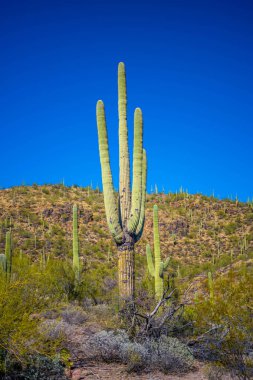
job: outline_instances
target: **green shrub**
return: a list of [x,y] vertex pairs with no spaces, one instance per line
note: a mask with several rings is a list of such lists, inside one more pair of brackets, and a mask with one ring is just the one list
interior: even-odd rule
[[[30,263],[26,256],[20,259],[16,257],[13,261],[13,268],[11,281],[7,282],[5,277],[1,272],[0,277],[0,346],[4,354],[4,359],[8,355],[18,361],[22,367],[27,366],[32,358],[36,355],[48,356],[53,358],[61,349],[61,341],[59,340],[48,342],[43,333],[39,328],[41,318],[40,316],[43,310],[55,307],[61,302],[67,299],[73,285],[73,279],[68,277],[69,267],[67,268],[65,264],[55,261],[48,265],[46,271],[41,271],[39,265]],[[6,372],[5,359],[0,364],[0,373]]]
[[236,230],[238,227],[236,223],[232,222],[224,226],[224,230],[227,235],[230,235],[236,232]]
[[253,303],[253,297],[252,293],[253,285],[253,267],[242,264],[240,268],[232,269],[225,275],[214,279],[213,286],[213,299],[211,300],[204,296],[200,296],[198,301],[193,308],[187,309],[195,323],[195,334],[200,335],[210,330],[213,332],[206,334],[201,341],[199,350],[201,354],[206,353],[208,359],[215,360],[217,364],[221,365],[229,370],[233,376],[245,379],[249,378],[253,372],[253,361],[249,354],[250,352],[253,339],[253,321],[252,317]]

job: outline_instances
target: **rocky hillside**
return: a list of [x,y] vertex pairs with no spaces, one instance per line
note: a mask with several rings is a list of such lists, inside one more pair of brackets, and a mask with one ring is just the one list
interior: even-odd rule
[[[37,261],[43,249],[48,256],[61,257],[71,257],[72,251],[72,204],[77,203],[79,211],[79,229],[80,251],[84,268],[91,267],[95,268],[103,263],[108,264],[112,267],[116,264],[116,250],[107,228],[103,202],[103,194],[97,190],[77,187],[66,187],[62,185],[50,185],[40,186],[35,185],[15,187],[0,191],[0,250],[4,251],[5,233],[10,227],[12,231],[14,252],[18,254],[20,250]],[[159,206],[159,218],[162,252],[163,257],[171,256],[173,266],[183,275],[196,275],[211,264],[219,268],[232,262],[251,257],[253,249],[253,204],[235,201],[218,199],[201,195],[192,195],[183,192],[176,194],[152,194],[147,196],[146,222],[143,237],[136,248],[140,262],[145,260],[145,246],[147,242],[152,243],[153,239],[152,228],[152,208],[155,203]]]
[[[62,185],[46,186],[16,187],[0,191],[0,253],[4,252],[6,232],[11,230],[13,252],[16,259],[11,286],[6,287],[6,277],[2,277],[0,322],[4,327],[0,336],[0,343],[8,341],[8,349],[12,353],[17,341],[22,350],[27,348],[26,336],[30,339],[31,327],[42,326],[48,334],[43,350],[52,354],[47,347],[48,337],[63,347],[66,377],[47,377],[43,378],[80,380],[84,378],[143,379],[153,378],[162,379],[176,379],[182,377],[170,374],[156,364],[150,369],[151,373],[127,373],[128,368],[136,368],[142,355],[133,356],[131,360],[118,362],[113,355],[117,350],[110,348],[114,341],[110,334],[123,326],[124,322],[118,314],[117,269],[117,252],[107,228],[102,193],[96,190],[74,186],[70,188]],[[184,289],[190,287],[188,308],[182,318],[170,323],[169,328],[185,342],[190,342],[217,324],[220,329],[223,320],[225,332],[227,324],[232,325],[232,331],[241,346],[246,347],[252,327],[251,277],[253,260],[253,204],[224,200],[181,192],[177,194],[151,194],[147,196],[146,221],[143,236],[136,246],[136,304],[139,310],[147,312],[153,308],[153,284],[147,270],[145,247],[147,242],[153,245],[153,205],[158,204],[162,258],[171,257],[166,279],[175,289],[175,303],[185,295]],[[83,271],[78,290],[74,285],[74,278],[70,263],[72,258],[72,204],[78,204],[79,244]],[[112,363],[105,363],[100,354],[100,337],[95,345],[88,342],[101,332],[105,336],[106,350]],[[185,379],[206,379],[201,361],[196,363]],[[207,285],[207,273],[210,269],[215,279],[215,303],[205,296],[210,290]],[[31,260],[23,260],[25,254],[35,262],[40,262],[43,251],[49,260],[49,265],[31,265]],[[41,339],[36,328],[33,332],[33,339]],[[21,334],[16,337],[17,320]],[[184,328],[191,325],[194,319],[194,330]],[[223,352],[231,346],[229,338]],[[96,353],[89,352],[91,347],[96,348]],[[128,337],[124,344],[132,345]],[[203,351],[203,344],[201,340],[199,352]],[[221,363],[228,366],[221,355]],[[241,323],[245,332],[241,335]],[[232,267],[237,270],[228,271]],[[236,343],[232,341],[232,349]],[[13,371],[10,365],[9,372]]]

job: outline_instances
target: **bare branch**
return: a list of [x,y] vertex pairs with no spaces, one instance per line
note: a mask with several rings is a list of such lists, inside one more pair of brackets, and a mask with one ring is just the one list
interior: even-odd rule
[[217,329],[221,329],[225,327],[222,325],[218,325],[216,326],[215,326],[210,329],[198,337],[194,340],[188,341],[187,345],[190,346],[192,346],[197,343],[203,340],[206,336],[207,335],[213,332],[219,330]]

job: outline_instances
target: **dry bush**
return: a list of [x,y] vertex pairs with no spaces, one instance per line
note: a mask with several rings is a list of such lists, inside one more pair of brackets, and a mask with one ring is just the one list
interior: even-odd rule
[[121,362],[128,365],[128,371],[138,371],[145,368],[145,370],[159,370],[165,373],[169,371],[180,373],[188,371],[193,366],[193,358],[187,347],[177,339],[164,336],[162,336],[157,339],[147,339],[143,342],[131,341],[125,331],[121,330],[115,331],[102,331],[94,335],[89,341],[89,346],[90,354],[97,359],[108,362]]

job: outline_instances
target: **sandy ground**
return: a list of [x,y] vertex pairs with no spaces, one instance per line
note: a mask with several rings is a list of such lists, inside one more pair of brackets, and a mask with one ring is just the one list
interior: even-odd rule
[[155,372],[144,374],[136,374],[132,373],[128,374],[124,365],[111,364],[97,363],[90,363],[85,367],[81,368],[77,368],[69,372],[68,374],[72,380],[80,380],[84,379],[95,380],[101,379],[122,380],[138,379],[143,380],[177,380],[181,379],[186,380],[207,380],[207,377],[203,373],[203,367],[196,362],[196,370],[190,373],[177,375],[171,374],[166,375],[160,372]]

